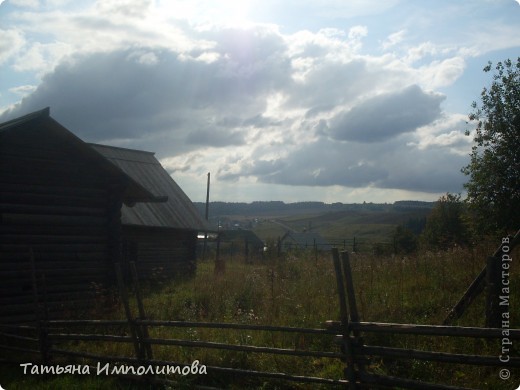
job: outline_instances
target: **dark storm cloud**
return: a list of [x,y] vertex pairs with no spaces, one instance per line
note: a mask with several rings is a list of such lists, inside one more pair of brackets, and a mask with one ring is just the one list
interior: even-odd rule
[[394,93],[389,93],[371,98],[354,107],[349,111],[339,115],[331,121],[330,128],[331,135],[334,139],[364,142],[376,142],[389,139],[403,133],[411,132],[422,126],[429,124],[441,115],[440,103],[445,98],[439,95],[425,93],[418,86],[414,85]]
[[[268,178],[274,175],[279,172],[286,167],[286,163],[282,159],[271,160],[267,160],[257,159],[257,160],[243,164],[240,172],[219,172],[218,178],[222,180],[235,181],[243,176],[255,176],[261,178],[261,181],[266,182],[271,182]],[[283,184],[289,184],[288,182]]]
[[[236,123],[243,123],[254,118],[260,124],[265,106],[265,96],[290,82],[290,64],[283,55],[283,42],[279,36],[266,32],[258,33],[227,30],[218,35],[211,51],[215,57],[208,59],[198,59],[188,55],[183,55],[164,49],[139,48],[84,55],[59,65],[53,72],[45,76],[35,92],[25,98],[13,109],[3,114],[0,122],[50,105],[53,117],[83,139],[93,142],[123,143],[132,146],[171,153],[178,153],[202,146],[222,146],[243,144],[244,135],[235,130],[236,124],[228,118],[236,118]],[[220,123],[208,131],[208,123]],[[247,125],[254,125],[254,120]]]
[[256,161],[249,164],[242,172],[233,174],[229,177],[235,179],[241,176],[256,176],[260,182],[268,183],[311,186],[325,186],[336,185],[354,188],[370,186],[385,189],[399,189],[434,193],[445,192],[461,192],[463,180],[459,167],[467,163],[467,157],[451,153],[445,148],[436,147],[423,150],[416,149],[396,140],[377,143],[350,143],[323,138],[318,141],[303,146],[286,157],[269,161]]
[[253,117],[249,118],[246,119],[243,123],[244,126],[249,126],[257,128],[264,128],[272,126],[278,126],[282,125],[283,121],[268,117],[267,117],[263,115],[259,114]]
[[[38,88],[1,117],[2,121],[49,106],[53,117],[86,141],[111,144],[157,152],[159,158],[170,157],[168,170],[178,172],[216,170],[220,180],[235,181],[245,176],[261,182],[300,186],[330,186],[391,188],[431,192],[460,191],[460,167],[466,165],[465,158],[451,152],[442,138],[432,147],[427,138],[418,139],[417,128],[430,124],[441,116],[442,96],[425,92],[418,85],[399,90],[409,78],[402,70],[388,69],[362,58],[347,60],[313,44],[299,54],[289,48],[287,41],[277,33],[259,27],[247,30],[227,29],[189,32],[190,38],[204,40],[205,45],[183,53],[143,46],[109,52],[84,54],[62,63],[45,76]],[[368,98],[374,91],[387,91],[376,97]]]
[[223,147],[233,145],[240,145],[244,144],[244,135],[237,131],[219,131],[214,128],[208,128],[204,129],[193,130],[187,135],[186,141],[188,144],[197,145],[210,145],[214,147]]
[[244,166],[243,170],[240,174],[244,176],[256,176],[260,182],[293,185],[318,186],[340,185],[354,187],[368,185],[383,178],[387,178],[388,173],[385,169],[361,160],[358,153],[353,153],[342,145],[322,137],[316,142],[306,145],[282,158],[271,160],[258,159]]

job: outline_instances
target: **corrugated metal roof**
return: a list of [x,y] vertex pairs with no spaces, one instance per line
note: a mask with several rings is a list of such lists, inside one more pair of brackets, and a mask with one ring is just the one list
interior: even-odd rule
[[122,211],[122,224],[127,225],[155,227],[176,228],[202,231],[211,230],[208,225],[199,214],[192,202],[157,160],[152,152],[142,151],[95,144],[90,144],[92,148],[102,155],[133,179],[157,197],[167,196],[167,202],[137,203],[132,207],[123,204]]

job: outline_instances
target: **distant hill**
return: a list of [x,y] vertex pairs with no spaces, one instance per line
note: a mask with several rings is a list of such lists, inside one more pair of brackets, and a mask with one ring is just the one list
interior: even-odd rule
[[[384,203],[362,203],[346,204],[338,202],[330,204],[315,201],[303,202],[287,203],[280,201],[257,201],[249,203],[235,202],[210,202],[209,207],[209,211],[210,217],[223,216],[284,216],[309,213],[319,213],[335,211],[412,211],[418,209],[433,209],[435,202],[414,201],[410,200],[405,200],[401,201],[397,201],[392,204]],[[194,202],[201,215],[205,214],[205,202]]]
[[[416,233],[420,232],[424,226],[427,216],[435,203],[418,201],[401,201],[391,204],[385,203],[381,204],[375,203],[350,204],[338,203],[327,204],[322,202],[306,202],[286,203],[279,201],[264,202],[260,201],[249,203],[209,202],[209,220],[212,225],[224,229],[250,229],[263,239],[279,237],[289,231],[299,232],[308,231],[316,232],[327,238],[341,239],[354,237],[373,240],[386,241],[391,237],[397,225],[405,225]],[[205,212],[205,203],[201,202],[194,203],[202,216]]]

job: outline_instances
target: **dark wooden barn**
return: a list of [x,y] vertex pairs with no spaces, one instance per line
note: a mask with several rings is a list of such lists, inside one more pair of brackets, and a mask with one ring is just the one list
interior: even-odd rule
[[[146,172],[138,181],[115,163],[114,158],[109,159],[95,147],[84,142],[50,117],[48,108],[0,125],[0,301],[1,305],[0,322],[30,320],[34,315],[34,294],[36,286],[39,299],[45,300],[51,313],[85,306],[91,303],[97,285],[111,284],[114,280],[114,262],[129,259],[129,255],[137,254],[137,261],[147,262],[146,272],[158,265],[168,272],[179,265],[179,259],[186,259],[186,268],[193,269],[196,236],[193,231],[197,225],[195,216],[186,230],[181,229],[178,218],[175,226],[166,226],[172,215],[165,212],[184,214],[180,209],[193,206],[181,191],[176,192],[177,198],[168,198],[172,191],[162,191],[161,185],[151,183],[158,178],[152,173],[159,170],[160,165],[152,168],[142,161],[138,163]],[[156,229],[165,228],[175,230],[176,237],[161,234],[155,235]],[[154,159],[152,154],[134,151],[133,155]],[[173,249],[164,249],[166,241],[173,244]],[[175,262],[175,266],[166,264],[166,257]],[[153,226],[160,221],[161,226]],[[162,258],[156,263],[154,258]]]
[[122,231],[123,257],[124,261],[135,260],[141,277],[184,275],[192,273],[195,269],[196,263],[197,232],[207,231],[209,228],[191,201],[154,156],[154,153],[108,146],[91,144],[91,147],[158,198],[162,198],[164,202],[146,203],[138,203],[134,205],[124,204],[122,208]]

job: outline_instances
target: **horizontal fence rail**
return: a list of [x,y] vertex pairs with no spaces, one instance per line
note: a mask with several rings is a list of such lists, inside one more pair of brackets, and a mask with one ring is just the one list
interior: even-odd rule
[[[80,358],[98,361],[124,363],[136,365],[174,365],[182,367],[190,365],[177,362],[146,358],[140,358],[124,356],[111,356],[65,349],[57,346],[68,341],[125,343],[129,345],[133,344],[134,340],[132,335],[118,335],[91,333],[87,334],[75,333],[64,333],[63,329],[73,329],[77,327],[91,326],[100,327],[128,327],[128,321],[124,320],[51,320],[45,322],[42,327],[48,331],[47,338],[49,345],[48,354],[73,358]],[[235,344],[165,338],[146,337],[139,340],[139,342],[151,346],[167,346],[227,350],[240,352],[320,358],[341,359],[344,355],[339,351],[318,351]],[[285,326],[270,326],[234,323],[216,323],[185,321],[174,321],[140,320],[136,319],[132,321],[135,326],[147,326],[149,331],[153,328],[205,328],[234,331],[249,331],[272,332],[313,335],[330,337],[331,345],[334,345],[335,331],[330,329],[289,327]],[[226,373],[245,376],[267,378],[297,382],[341,386],[349,383],[342,379],[323,378],[304,375],[293,375],[285,373],[210,366],[206,366],[208,372]]]
[[[404,334],[443,336],[452,336],[478,338],[499,338],[503,336],[503,329],[499,328],[466,327],[456,326],[430,325],[407,324],[372,322],[349,322],[349,328],[354,330],[377,333]],[[330,330],[340,331],[342,327],[341,323],[337,321],[326,321],[325,326]],[[509,339],[520,339],[520,329],[508,329]]]
[[[306,383],[315,383],[333,385],[345,385],[349,383],[341,378],[340,380],[299,375],[292,375],[284,373],[274,372],[269,372],[241,369],[222,367],[207,365],[206,367],[208,372],[216,372],[242,375],[246,376],[259,377]],[[53,353],[66,356],[96,360],[107,362],[119,363],[126,363],[132,365],[142,365],[143,361],[136,358],[124,356],[117,356],[99,355],[90,353],[64,350],[58,349],[51,349]],[[157,366],[171,366],[188,367],[192,365],[180,362],[151,359],[144,362],[148,365]]]
[[[365,343],[363,336],[370,334],[430,337],[467,338],[500,341],[504,336],[504,328],[463,327],[459,326],[405,324],[361,321],[358,314],[348,251],[339,252],[337,248],[332,248],[332,257],[336,278],[339,307],[340,321],[325,321],[322,328],[279,326],[235,323],[186,321],[178,320],[156,320],[147,318],[140,294],[135,264],[130,264],[138,315],[134,316],[135,307],[129,304],[129,296],[122,273],[120,265],[116,265],[119,292],[126,319],[110,320],[89,319],[73,320],[49,320],[40,313],[35,326],[0,324],[0,349],[16,352],[11,358],[19,359],[26,354],[38,357],[44,364],[65,357],[81,363],[108,362],[117,364],[190,367],[186,362],[167,361],[153,356],[159,351],[163,353],[182,347],[182,356],[188,356],[190,350],[218,350],[242,353],[265,354],[306,358],[340,360],[343,370],[341,379],[280,372],[257,369],[223,367],[210,364],[205,366],[208,372],[219,374],[333,386],[352,389],[365,388],[390,388],[456,390],[469,390],[464,387],[436,384],[418,380],[374,373],[373,358],[384,358],[409,360],[478,366],[520,368],[520,357],[510,356],[507,362],[503,362],[496,356],[426,350]],[[237,341],[236,332],[267,332],[278,335],[304,336],[320,340],[320,347],[298,347],[295,340],[288,339],[265,341],[260,345],[215,340],[195,340],[174,334],[173,330],[212,329],[219,331],[218,335],[229,335]],[[134,379],[175,383],[175,377],[152,375],[151,377]],[[507,340],[520,340],[520,329],[507,329]],[[99,343],[108,347],[109,343],[116,348],[103,348],[104,352],[91,353],[88,348]],[[154,331],[172,330],[167,337],[158,337]],[[39,298],[34,296],[36,310],[43,312],[38,306]],[[82,351],[78,350],[74,342],[80,342]],[[122,350],[122,356],[114,356]]]
[[329,321],[324,324],[326,328],[340,333],[344,352],[349,350],[346,371],[349,382],[349,388],[355,389],[357,384],[362,386],[389,387],[396,387],[411,389],[439,389],[468,390],[462,387],[431,383],[419,380],[394,377],[390,375],[376,375],[367,371],[366,367],[362,363],[368,361],[375,356],[387,358],[479,366],[516,368],[520,366],[520,358],[507,356],[507,361],[502,361],[499,356],[492,356],[421,350],[417,349],[366,345],[363,340],[362,335],[368,333],[398,335],[407,335],[437,337],[474,338],[492,340],[502,340],[506,339],[508,343],[520,339],[520,329],[513,329],[447,326],[366,322],[359,321],[353,285],[348,252],[341,252],[341,259],[338,250],[334,248],[332,252],[337,278],[338,292],[342,315],[341,321]]

